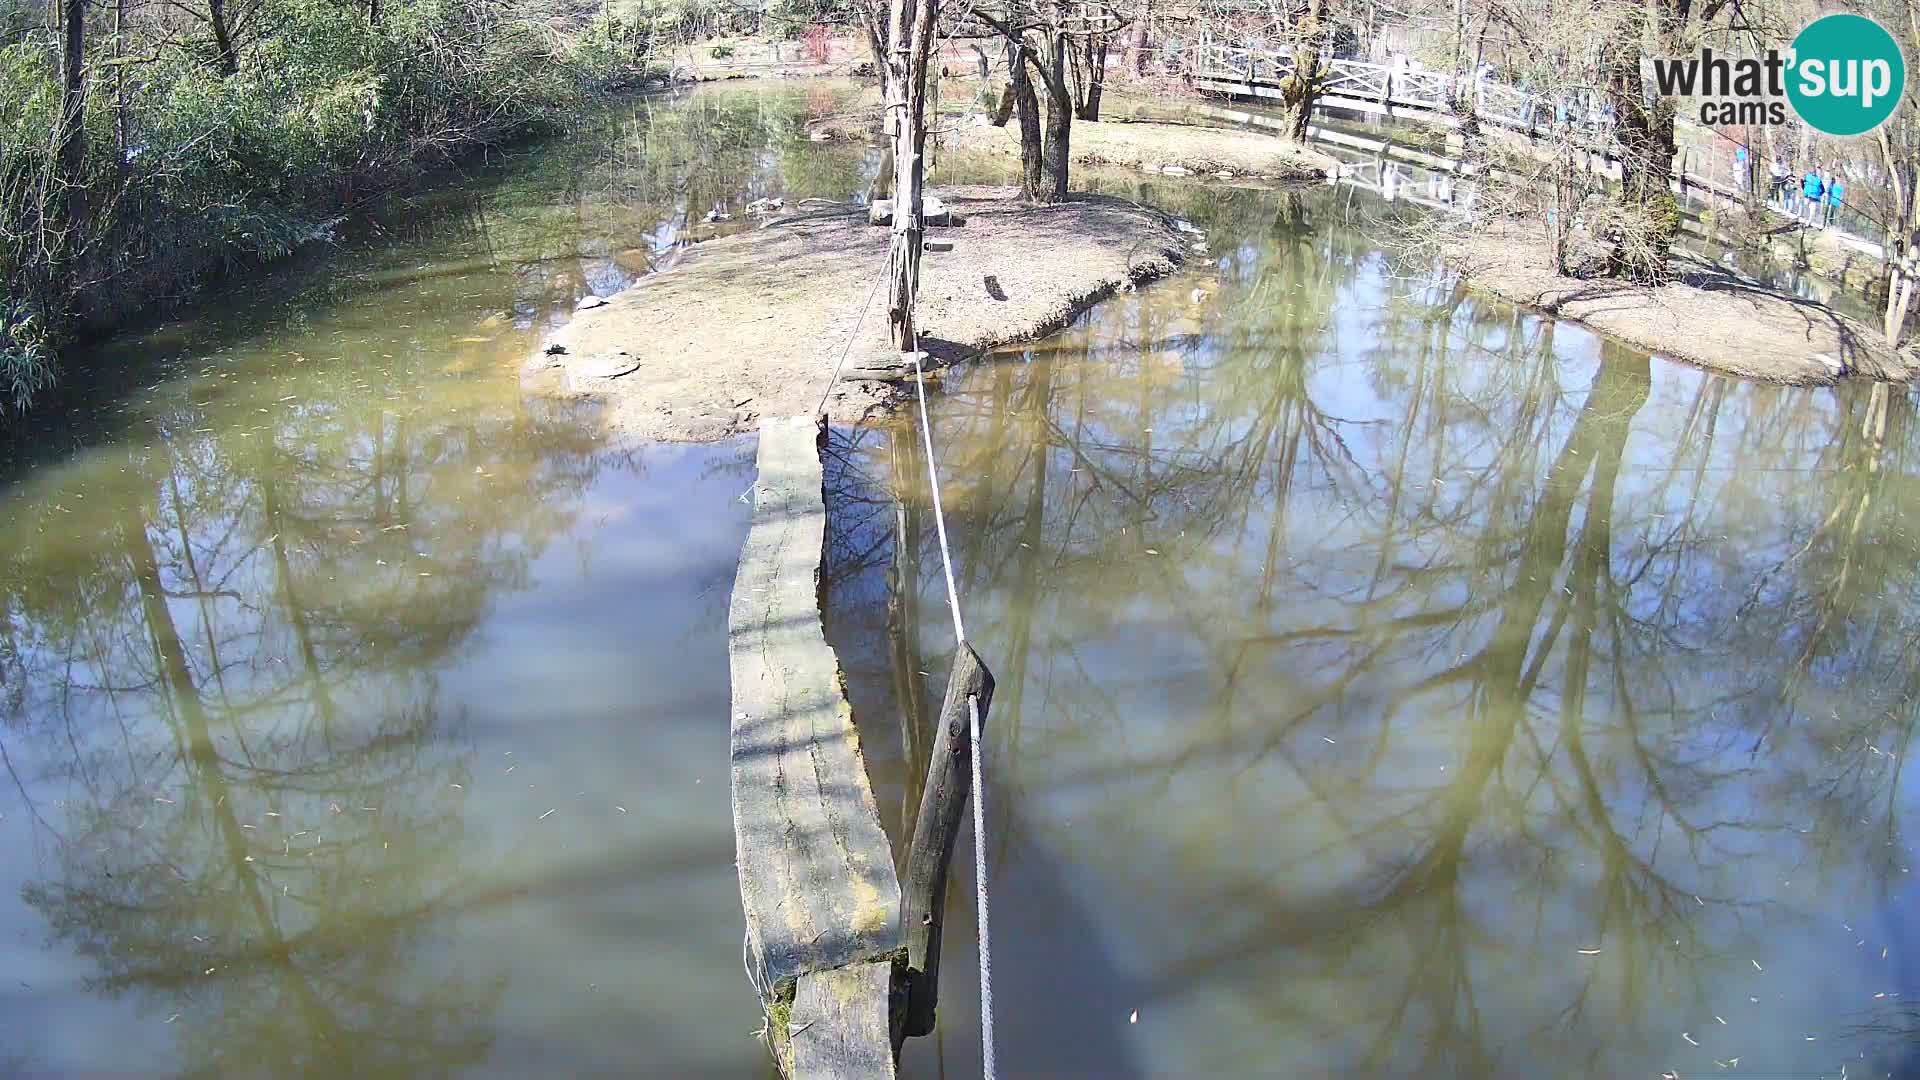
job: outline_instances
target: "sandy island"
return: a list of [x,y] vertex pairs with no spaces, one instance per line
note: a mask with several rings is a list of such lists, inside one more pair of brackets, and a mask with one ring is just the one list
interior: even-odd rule
[[[812,414],[826,394],[826,410],[834,423],[854,423],[900,398],[900,384],[873,375],[896,375],[901,355],[887,342],[886,296],[874,290],[886,266],[888,229],[868,225],[865,208],[832,203],[772,221],[764,228],[695,245],[674,269],[648,277],[598,307],[579,312],[530,358],[522,377],[532,391],[602,400],[609,429],[618,434],[656,440],[706,441],[756,429],[759,416]],[[949,364],[1000,344],[1032,339],[1053,331],[1116,290],[1166,274],[1179,264],[1192,239],[1177,232],[1165,216],[1122,199],[1084,194],[1056,206],[1025,206],[1006,188],[958,188],[936,193],[966,221],[960,227],[928,229],[918,313],[922,347],[935,365]],[[844,375],[827,390],[852,334]]]
[[[1123,166],[1164,173],[1241,177],[1284,181],[1321,179],[1338,171],[1338,160],[1313,148],[1295,145],[1273,135],[1227,128],[1115,118],[1093,123],[1074,123],[1069,141],[1071,159],[1079,164]],[[984,124],[961,125],[949,135],[950,145],[1018,156],[1020,149],[1019,125],[1011,122],[1002,128]]]
[[1829,384],[1849,375],[1903,383],[1920,375],[1920,363],[1910,350],[1889,350],[1880,331],[1816,302],[1771,289],[1699,257],[1675,254],[1676,282],[1653,288],[1609,279],[1574,279],[1555,272],[1544,243],[1536,236],[1497,232],[1460,241],[1448,249],[1447,260],[1461,270],[1470,286],[1566,320],[1578,321],[1639,348],[1714,371],[1762,381],[1801,385]]

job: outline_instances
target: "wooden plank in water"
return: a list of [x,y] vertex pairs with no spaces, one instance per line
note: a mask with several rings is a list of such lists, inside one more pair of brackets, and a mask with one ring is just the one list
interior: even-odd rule
[[[826,643],[821,625],[818,586],[825,534],[820,446],[824,430],[813,416],[762,421],[753,522],[745,544],[731,602],[729,642],[733,700],[731,772],[738,872],[751,962],[763,971],[774,1000],[813,1000],[814,1024],[806,1033],[824,1045],[860,1044],[863,1055],[840,1054],[849,1061],[885,1060],[892,1076],[885,980],[874,999],[826,1009],[822,993],[867,987],[900,949],[900,889],[832,649]],[[879,1012],[877,1050],[867,1045],[872,1010]],[[858,966],[859,974],[821,981],[821,976]],[[832,1069],[812,1075],[883,1075]],[[795,1014],[788,1032],[808,1022]]]
[[891,1077],[895,1075],[890,1033],[889,997],[893,964],[889,961],[871,961],[825,973],[802,976],[789,1019],[791,1077]]

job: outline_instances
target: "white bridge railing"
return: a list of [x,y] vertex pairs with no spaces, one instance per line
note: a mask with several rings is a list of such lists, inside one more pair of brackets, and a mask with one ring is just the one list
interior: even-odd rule
[[[1572,125],[1592,143],[1604,143],[1612,125],[1611,109],[1603,107],[1604,95],[1595,89],[1574,92],[1557,101],[1482,75],[1457,75],[1425,69],[1398,58],[1390,65],[1332,58],[1322,68],[1315,101],[1336,108],[1354,108],[1375,113],[1418,115],[1455,125],[1454,102],[1458,101],[1481,123],[1491,123],[1531,140],[1559,124]],[[1184,49],[1188,74],[1208,90],[1259,97],[1280,97],[1284,80],[1296,71],[1291,52],[1255,45],[1231,45],[1205,38]],[[1696,137],[1680,147],[1675,166],[1675,181],[1683,191],[1690,187],[1731,204],[1743,200],[1747,179],[1733,152],[1735,143],[1681,116],[1676,123],[1685,132],[1712,136],[1704,147]],[[1879,255],[1879,242],[1848,230],[1836,229],[1843,240],[1859,250]]]
[[[1554,114],[1542,99],[1494,79],[1451,75],[1403,63],[1381,64],[1333,58],[1322,68],[1318,97],[1346,98],[1407,109],[1446,112],[1452,100],[1472,101],[1478,118],[1527,129]],[[1235,46],[1204,39],[1189,49],[1188,73],[1197,79],[1275,87],[1296,69],[1290,52],[1253,46]]]

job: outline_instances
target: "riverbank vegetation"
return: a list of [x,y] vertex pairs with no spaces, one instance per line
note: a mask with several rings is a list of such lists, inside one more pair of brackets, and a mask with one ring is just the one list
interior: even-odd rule
[[53,380],[59,349],[79,334],[188,297],[226,272],[274,259],[333,230],[356,206],[420,173],[537,128],[561,124],[596,92],[631,84],[645,76],[654,24],[571,10],[560,0],[168,0],[60,0],[57,32],[46,29],[39,13],[8,0],[0,21],[0,268],[10,285],[0,315],[0,414],[23,407]]

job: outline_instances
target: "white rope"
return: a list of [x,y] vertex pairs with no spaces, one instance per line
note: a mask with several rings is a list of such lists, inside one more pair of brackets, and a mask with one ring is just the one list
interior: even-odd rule
[[915,376],[915,385],[924,447],[927,457],[932,507],[935,515],[936,530],[941,551],[944,576],[957,642],[963,642],[966,638],[957,592],[937,474],[934,465],[934,455],[924,391],[924,380],[917,343],[917,334],[911,334],[909,343]]
[[856,319],[840,358],[836,365],[815,411],[816,414],[823,413],[827,401],[838,382],[847,357],[856,338],[865,316],[879,287],[889,276],[887,271],[883,269],[876,279]]
[[[994,1032],[989,915],[985,838],[984,784],[982,766],[981,721],[977,696],[969,694],[972,798],[982,1040],[982,1064],[984,1080],[997,1080]],[[924,375],[917,346],[917,333],[909,333],[909,347],[915,374],[915,389],[930,486],[930,492],[949,603],[955,629],[957,646],[965,647],[966,637],[959,603],[934,456],[924,388]]]

